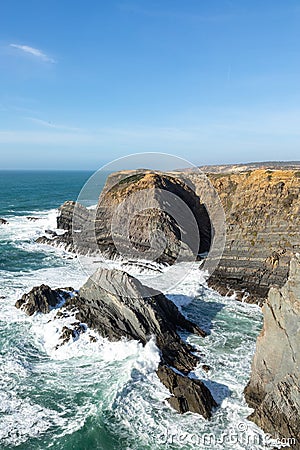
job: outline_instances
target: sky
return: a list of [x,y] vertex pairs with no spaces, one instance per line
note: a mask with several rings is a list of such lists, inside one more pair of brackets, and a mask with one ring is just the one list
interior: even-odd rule
[[164,152],[182,157],[197,165],[277,160],[299,160],[300,138],[300,0],[290,0],[123,0],[0,0],[0,169],[96,169],[116,158],[139,152]]

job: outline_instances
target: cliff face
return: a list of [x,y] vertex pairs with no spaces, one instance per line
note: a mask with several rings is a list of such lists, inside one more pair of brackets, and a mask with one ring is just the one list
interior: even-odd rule
[[52,235],[39,237],[37,242],[55,245],[63,245],[67,250],[84,254],[103,254],[107,257],[121,256],[131,259],[145,259],[172,264],[176,261],[183,261],[194,260],[198,254],[209,252],[211,242],[211,223],[206,209],[194,191],[178,176],[167,174],[145,171],[143,172],[119,172],[108,177],[107,181],[95,210],[88,210],[78,203],[67,201],[59,209],[59,215],[57,219],[57,228],[65,230],[64,234],[51,233]]
[[263,308],[264,320],[263,330],[258,338],[256,350],[252,366],[251,380],[245,390],[245,396],[249,405],[255,409],[250,418],[263,429],[276,437],[278,435],[282,438],[294,438],[299,441],[291,448],[300,449],[300,423],[299,419],[300,403],[300,326],[300,254],[291,260],[288,280],[281,289],[275,288],[270,289],[267,301]]
[[199,198],[194,192],[182,179],[165,174],[146,171],[130,174],[117,181],[115,173],[107,179],[106,185],[99,199],[96,217],[96,230],[102,231],[98,235],[98,244],[101,248],[103,231],[105,236],[110,236],[118,250],[122,250],[125,256],[155,260],[155,254],[160,254],[159,260],[171,263],[177,258],[181,248],[187,247],[187,254],[190,249],[194,256],[208,251],[210,247],[211,234],[209,217]]
[[[299,198],[300,186],[300,171],[294,170],[263,170],[258,170],[235,173],[212,173],[208,174],[210,180],[217,191],[224,208],[226,217],[226,243],[223,255],[216,271],[210,279],[210,285],[225,294],[232,288],[242,297],[244,291],[250,292],[249,301],[262,302],[267,295],[269,287],[274,284],[282,286],[287,278],[289,262],[293,254],[300,251],[300,202]],[[201,197],[201,186],[197,181],[197,176],[191,178],[196,187],[197,194]]]
[[[77,204],[75,209],[76,227],[80,232],[72,235],[72,222],[75,202],[67,202],[61,207],[57,227],[67,230],[65,234],[39,238],[38,242],[54,245],[63,245],[69,250],[84,254],[102,252],[108,257],[117,255],[120,249],[123,255],[133,259],[143,258],[171,263],[178,258],[179,249],[193,249],[193,253],[205,253],[211,247],[211,236],[216,230],[216,222],[219,227],[225,227],[221,217],[211,217],[213,232],[207,212],[214,214],[214,201],[217,210],[217,201],[211,196],[206,196],[208,187],[199,173],[179,172],[157,174],[146,171],[142,173],[128,171],[113,174],[109,177],[98,204],[96,215]],[[235,290],[239,299],[244,298],[248,301],[263,303],[271,285],[283,285],[287,278],[289,262],[293,254],[300,250],[300,202],[299,198],[300,184],[300,170],[290,169],[263,169],[229,172],[225,172],[208,172],[210,181],[218,193],[225,212],[226,220],[226,243],[223,255],[217,268],[209,280],[210,286],[220,291],[224,295]],[[181,175],[195,186],[196,193],[181,179]],[[200,238],[200,248],[195,248],[195,235],[199,232]],[[196,234],[191,224],[194,220],[198,229]],[[170,211],[165,210],[168,203],[172,205]],[[205,204],[208,197],[211,205]],[[219,229],[215,236],[223,232]],[[173,195],[171,202],[168,195]],[[74,235],[77,242],[73,242]]]

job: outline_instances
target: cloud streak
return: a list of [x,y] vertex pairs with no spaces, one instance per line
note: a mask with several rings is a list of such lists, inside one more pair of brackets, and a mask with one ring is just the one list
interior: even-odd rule
[[45,62],[52,63],[50,64],[55,64],[56,62],[55,60],[47,55],[42,51],[36,48],[31,47],[26,45],[22,45],[11,43],[9,46],[16,49],[21,51],[25,53],[33,56]]
[[59,130],[70,131],[79,132],[85,131],[81,128],[68,126],[69,125],[64,125],[55,123],[37,118],[31,117],[26,117],[23,119],[29,120],[39,125],[49,128],[51,128]]

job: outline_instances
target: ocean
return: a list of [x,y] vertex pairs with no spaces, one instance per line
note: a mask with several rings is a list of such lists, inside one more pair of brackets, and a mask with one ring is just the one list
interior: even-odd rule
[[[179,416],[164,400],[169,393],[154,374],[159,360],[159,354],[153,339],[144,347],[136,341],[112,343],[100,337],[97,342],[91,342],[83,335],[77,340],[56,349],[58,333],[63,323],[53,319],[55,312],[29,317],[14,307],[16,300],[33,287],[43,283],[53,287],[73,286],[77,290],[87,278],[77,259],[66,251],[37,244],[35,240],[47,229],[55,229],[57,209],[65,200],[75,200],[91,173],[78,171],[1,171],[0,176],[0,216],[9,222],[0,228],[0,449],[115,450],[204,449],[262,450],[267,446],[267,436],[246,417],[252,412],[244,401],[243,392],[250,375],[250,368],[256,340],[262,325],[262,316],[259,306],[238,302],[233,298],[225,298],[205,288],[205,277],[198,267],[192,266],[185,280],[168,295],[180,308],[185,315],[209,332],[208,337],[185,336],[194,345],[203,358],[193,374],[205,382],[220,405],[209,422],[191,412]],[[123,261],[122,268],[133,274],[146,283],[148,273]],[[202,367],[203,363],[211,368],[207,373]],[[116,261],[109,263],[117,268],[121,263]],[[28,217],[39,218],[32,222]]]

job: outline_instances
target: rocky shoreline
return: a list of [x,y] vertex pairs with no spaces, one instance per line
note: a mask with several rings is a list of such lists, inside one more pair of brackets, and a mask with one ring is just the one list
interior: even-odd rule
[[[235,294],[236,299],[261,305],[267,300],[264,309],[264,328],[258,340],[250,381],[245,390],[246,401],[255,410],[249,418],[274,436],[297,438],[300,432],[298,414],[300,403],[299,380],[299,334],[297,326],[299,322],[300,282],[299,257],[295,256],[300,250],[299,230],[300,226],[300,173],[296,166],[283,168],[245,168],[227,173],[225,170],[209,172],[210,181],[218,193],[226,214],[227,235],[224,253],[208,284],[223,295]],[[113,174],[107,181],[96,210],[89,210],[83,206],[69,201],[60,207],[56,231],[48,230],[46,235],[38,238],[37,242],[63,247],[69,251],[87,255],[96,254],[99,248],[106,257],[115,257],[119,253],[114,238],[118,238],[130,257],[132,246],[146,258],[152,245],[148,230],[159,225],[166,239],[160,249],[160,257],[154,261],[172,265],[178,257],[180,247],[184,247],[184,261],[203,253],[209,253],[213,240],[213,226],[202,198],[202,185],[193,173],[184,174],[195,185],[195,192],[182,180],[176,180],[170,173],[157,175],[148,171],[142,174],[126,173],[125,182],[122,174]],[[204,331],[183,317],[174,304],[162,294],[143,285],[125,272],[99,269],[77,293],[60,289],[54,291],[44,286],[28,294],[15,305],[30,314],[36,311],[44,313],[64,302],[57,314],[74,314],[73,328],[66,328],[61,338],[62,343],[85,332],[87,327],[112,340],[135,339],[145,344],[153,335],[161,354],[161,361],[156,374],[172,394],[168,401],[178,412],[193,411],[209,418],[217,405],[209,390],[201,381],[188,376],[199,361],[192,348],[177,333],[179,329],[205,337]],[[166,200],[154,194],[155,189],[175,193],[194,213],[201,244],[195,250],[186,229],[178,228],[166,214],[145,213],[131,223],[130,242],[123,243],[121,234],[111,235],[113,211],[130,196],[145,190],[150,191],[150,205],[162,211]],[[128,204],[125,213],[130,217],[132,205]],[[74,242],[73,227],[75,219],[77,234]],[[291,448],[298,449],[300,444],[296,442]]]
[[205,337],[206,333],[200,328],[182,315],[174,304],[161,293],[141,284],[138,280],[123,271],[100,268],[88,280],[76,294],[72,288],[57,289],[53,290],[49,287],[44,285],[33,288],[30,292],[17,301],[15,306],[30,316],[36,312],[46,314],[53,308],[58,309],[57,317],[75,317],[72,325],[63,329],[60,339],[61,346],[70,339],[76,339],[88,329],[96,331],[99,335],[112,341],[134,339],[145,345],[153,336],[162,356],[157,372],[159,378],[172,394],[167,400],[171,406],[181,413],[189,411],[200,414],[207,419],[211,418],[212,410],[218,406],[209,390],[201,380],[189,377],[190,373],[199,362],[199,357],[194,354],[195,348],[188,344],[178,335],[179,330]]
[[82,205],[73,201],[66,201],[59,209],[59,214],[57,220],[57,229],[65,231],[59,235],[53,230],[37,239],[37,243],[59,246],[63,246],[66,250],[83,255],[97,255],[102,254],[109,258],[121,256],[130,259],[146,259],[162,263],[172,264],[179,260],[194,260],[198,254],[206,253],[210,250],[212,236],[211,225],[207,210],[193,190],[181,179],[167,174],[145,171],[119,179],[115,174],[108,177],[107,181],[95,210],[89,210]]
[[[167,239],[167,246],[157,260],[171,265],[178,257],[179,248],[186,248],[185,259],[194,258],[196,253],[203,254],[208,253],[212,243],[214,223],[210,223],[208,212],[201,198],[205,198],[203,181],[199,174],[180,172],[176,176],[182,176],[194,186],[195,193],[186,183],[174,177],[174,173],[157,175],[146,172],[138,176],[129,171],[110,175],[99,200],[96,217],[94,212],[75,202],[67,201],[60,207],[57,222],[57,228],[65,231],[59,234],[53,230],[38,238],[38,243],[65,247],[69,251],[84,254],[96,254],[100,252],[107,258],[118,256],[116,241],[127,255],[135,257],[135,249],[146,259],[154,254],[149,239],[148,230],[159,225],[161,232]],[[216,269],[208,280],[209,286],[218,291],[222,295],[236,294],[236,299],[262,305],[266,299],[270,286],[276,285],[280,287],[287,281],[289,263],[293,255],[300,251],[300,170],[292,169],[262,169],[246,170],[231,172],[222,171],[208,173],[209,180],[219,196],[224,209],[226,220],[226,241],[224,251]],[[145,189],[149,192],[159,189],[169,192],[184,200],[190,210],[195,214],[198,230],[189,231],[185,222],[186,232],[182,234],[180,229],[169,219],[168,214],[141,214],[131,225],[130,234],[130,242],[124,242],[121,235],[111,235],[112,213],[125,199]],[[158,210],[163,211],[165,199],[151,194],[145,200]],[[192,242],[181,238],[190,234],[195,237],[198,231],[200,239],[200,248],[195,249]],[[72,224],[73,220],[82,232],[76,236],[72,235]],[[123,176],[127,176],[125,184]]]

